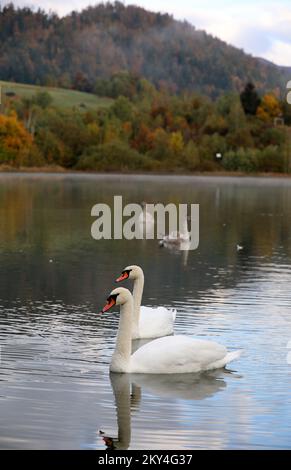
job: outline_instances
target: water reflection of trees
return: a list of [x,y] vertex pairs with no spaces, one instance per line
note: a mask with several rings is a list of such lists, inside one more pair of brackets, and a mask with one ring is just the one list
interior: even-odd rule
[[[161,292],[162,287],[176,297],[183,291],[191,291],[198,297],[200,292],[212,288],[214,280],[222,288],[234,286],[244,276],[250,276],[254,267],[271,261],[275,250],[282,246],[281,261],[289,262],[291,255],[291,242],[289,216],[291,209],[291,186],[285,180],[280,184],[262,183],[263,179],[253,183],[248,180],[199,180],[164,179],[151,177],[145,185],[141,177],[111,176],[104,178],[61,176],[54,177],[1,177],[0,197],[0,268],[2,297],[23,297],[29,282],[33,288],[30,294],[32,298],[53,297],[82,303],[85,299],[95,302],[99,292],[107,292],[112,285],[114,277],[130,261],[142,265],[146,274],[145,296],[154,304]],[[90,215],[91,208],[97,201],[112,204],[113,194],[123,194],[125,203],[145,200],[150,202],[200,203],[200,245],[198,250],[189,253],[186,266],[181,256],[160,250],[156,241],[95,241],[91,239],[90,230],[92,219]],[[246,249],[238,254],[235,248],[237,243],[244,245]]]

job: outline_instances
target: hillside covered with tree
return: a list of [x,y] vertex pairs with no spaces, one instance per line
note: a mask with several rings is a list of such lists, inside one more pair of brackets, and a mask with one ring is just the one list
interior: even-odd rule
[[247,81],[253,82],[259,91],[278,91],[286,85],[286,71],[270,63],[254,58],[240,50],[195,28],[187,22],[176,21],[168,14],[153,13],[136,6],[126,6],[119,2],[90,6],[80,13],[74,12],[62,18],[53,13],[47,13],[41,10],[34,11],[29,8],[16,8],[11,4],[0,9],[0,79],[15,82],[72,88],[83,91],[92,92],[100,90],[100,80],[108,79],[117,74],[124,72],[148,79],[159,89],[166,89],[171,92],[195,91],[214,98],[225,92],[240,91]]
[[215,100],[195,93],[171,94],[164,90],[159,90],[145,78],[139,79],[125,73],[98,84],[110,94],[118,93],[118,97],[103,106],[97,103],[95,107],[79,106],[66,107],[58,106],[49,92],[38,87],[35,95],[21,96],[10,92],[5,94],[0,110],[0,164],[5,169],[15,169],[23,167],[49,167],[54,166],[77,170],[94,171],[156,171],[161,172],[226,171],[291,173],[291,107],[271,93],[260,95],[252,83],[248,83],[240,95],[235,93],[224,94]]
[[16,169],[24,167],[51,167],[90,171],[153,171],[162,172],[225,171],[291,173],[291,106],[286,103],[286,71],[267,61],[256,59],[186,23],[176,21],[168,14],[156,14],[134,6],[125,6],[121,3],[105,3],[61,18],[54,14],[24,8],[18,9],[11,4],[0,9],[0,77],[2,88],[0,111],[0,165],[2,169]]

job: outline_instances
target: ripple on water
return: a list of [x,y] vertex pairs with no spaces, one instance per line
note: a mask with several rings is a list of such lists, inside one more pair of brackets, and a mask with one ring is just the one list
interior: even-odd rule
[[[0,232],[0,334],[1,356],[0,379],[0,448],[87,449],[106,448],[99,429],[115,439],[115,447],[149,449],[291,448],[291,370],[287,360],[287,345],[291,338],[291,283],[290,184],[285,180],[274,182],[250,179],[183,179],[145,179],[138,177],[139,185],[134,177],[109,177],[110,183],[104,178],[67,176],[32,178],[18,176],[1,185],[0,209],[4,216],[5,230]],[[243,356],[226,370],[191,377],[141,376],[113,377],[107,372],[118,326],[118,313],[97,315],[121,270],[135,256],[133,262],[143,265],[146,275],[144,304],[177,307],[176,333],[198,336],[221,342],[231,349],[243,349]],[[201,204],[201,236],[199,250],[183,255],[160,249],[155,242],[93,242],[90,238],[90,209],[98,201],[109,202],[117,190],[129,201],[189,201]],[[237,242],[245,247],[240,253],[235,250]]]

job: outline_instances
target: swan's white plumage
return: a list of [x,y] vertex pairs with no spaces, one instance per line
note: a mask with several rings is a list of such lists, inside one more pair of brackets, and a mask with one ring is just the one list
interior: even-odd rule
[[132,355],[129,368],[131,373],[158,373],[163,374],[174,373],[192,373],[224,367],[226,364],[239,357],[240,352],[228,353],[225,347],[215,342],[197,339],[179,335],[180,336],[166,337],[157,339],[143,346]]
[[150,308],[152,307],[141,306],[140,309],[139,327],[138,334],[136,339],[147,338],[158,338],[162,336],[167,336],[173,334],[174,323],[176,316],[176,310],[169,310],[164,307]]
[[195,373],[224,367],[226,364],[239,357],[240,351],[231,352],[229,353],[225,347],[215,342],[178,335],[179,336],[168,336],[156,339],[146,344],[132,354],[132,346],[131,342],[133,323],[133,297],[127,289],[119,288],[112,291],[111,296],[116,299],[116,305],[120,305],[120,318],[115,350],[113,354],[110,368],[111,372],[132,373],[161,374]]

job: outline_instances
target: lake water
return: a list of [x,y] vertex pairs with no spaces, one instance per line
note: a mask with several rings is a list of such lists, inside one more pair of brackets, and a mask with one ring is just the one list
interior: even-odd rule
[[[15,175],[1,174],[0,179],[0,329],[1,360],[0,371],[0,449],[105,449],[114,437],[116,448],[145,449],[235,449],[291,448],[291,341],[291,268],[291,180],[255,178],[63,175]],[[129,264],[141,264],[145,273],[144,305],[164,305],[178,309],[175,332],[218,341],[230,348],[244,349],[244,355],[225,370],[205,374],[180,376],[110,375],[108,369],[118,325],[118,312],[98,314],[122,269]],[[200,245],[196,251],[176,252],[160,248],[157,241],[96,241],[91,238],[91,207],[98,202],[112,203],[113,195],[122,195],[125,202],[200,203]],[[235,248],[238,243],[245,247],[240,252]],[[100,430],[108,437],[103,439]]]

